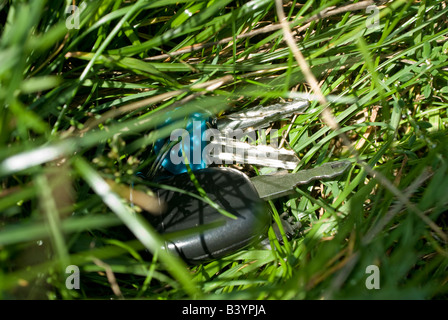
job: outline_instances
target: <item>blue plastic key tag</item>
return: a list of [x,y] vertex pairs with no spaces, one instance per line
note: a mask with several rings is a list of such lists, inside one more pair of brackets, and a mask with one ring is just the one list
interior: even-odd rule
[[[189,118],[185,129],[180,129],[174,130],[168,138],[157,140],[154,147],[156,154],[160,155],[161,152],[165,152],[165,146],[180,139],[182,140],[178,143],[171,147],[161,161],[161,166],[173,174],[176,175],[187,172],[187,168],[185,163],[184,152],[189,164],[190,168],[194,171],[206,168],[207,166],[205,159],[202,158],[202,152],[207,144],[205,137],[207,128],[208,117],[200,113],[194,113]],[[167,118],[166,123],[167,124],[171,122],[171,118]]]

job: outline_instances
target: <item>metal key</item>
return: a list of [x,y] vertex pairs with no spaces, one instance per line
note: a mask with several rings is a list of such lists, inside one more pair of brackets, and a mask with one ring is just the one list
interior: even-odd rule
[[251,181],[261,198],[265,200],[271,200],[286,195],[294,193],[294,188],[300,185],[304,185],[316,180],[325,179],[332,179],[344,173],[351,163],[350,161],[338,161],[334,162],[326,163],[318,167],[301,171],[291,174],[287,173],[268,175],[261,175],[251,178]]
[[251,131],[266,127],[271,123],[295,113],[299,113],[305,110],[309,106],[309,102],[306,100],[294,100],[293,102],[279,103],[268,106],[258,106],[245,110],[229,114],[220,119],[217,120],[217,129],[223,133],[234,130],[243,130],[243,132]]
[[[239,140],[248,138],[252,142],[257,140],[255,131],[265,128],[271,123],[280,119],[303,111],[309,106],[309,102],[305,100],[295,100],[291,102],[279,103],[268,106],[258,106],[226,115],[221,118],[211,121],[217,129],[212,128],[206,129],[206,124],[210,122],[209,116],[196,113],[191,116],[186,130],[188,134],[186,140],[189,144],[184,147],[179,143],[166,149],[163,147],[171,144],[167,139],[159,139],[155,146],[155,150],[158,155],[154,168],[149,175],[153,176],[160,166],[175,174],[187,172],[185,165],[173,164],[171,157],[178,158],[185,154],[193,171],[207,167],[208,163],[202,154],[207,142],[215,149],[220,151],[205,156],[215,164],[228,164],[233,163],[248,164],[285,169],[294,169],[300,161],[294,151],[271,145],[267,146],[262,144],[254,145]],[[213,134],[214,140],[206,140],[206,130],[215,130]],[[195,164],[194,159],[201,160]],[[266,152],[270,155],[265,156]]]
[[257,165],[261,166],[294,170],[299,162],[299,159],[293,150],[288,150],[267,145],[251,145],[245,142],[237,141],[234,139],[223,137],[221,137],[210,142],[210,145],[215,148],[218,152],[210,154],[210,158],[214,163],[225,164],[237,163]]

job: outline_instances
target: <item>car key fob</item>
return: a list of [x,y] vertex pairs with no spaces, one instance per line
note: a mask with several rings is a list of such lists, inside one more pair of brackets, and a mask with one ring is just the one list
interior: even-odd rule
[[[161,234],[167,235],[165,246],[168,251],[179,256],[189,263],[199,263],[222,257],[265,238],[271,222],[271,215],[267,208],[265,201],[261,199],[248,177],[240,171],[230,168],[215,168],[211,167],[193,172],[195,177],[210,199],[222,208],[237,217],[233,219],[226,216],[202,200],[187,194],[161,188],[154,190],[161,202],[165,203],[165,210],[163,214],[155,218],[152,223]],[[189,192],[198,194],[197,190],[188,173],[183,173],[158,182],[161,184],[171,186]],[[193,228],[204,226],[199,232],[187,232]],[[169,233],[175,232],[179,236],[169,237]],[[216,222],[220,222],[216,227]],[[181,231],[185,231],[183,235]]]

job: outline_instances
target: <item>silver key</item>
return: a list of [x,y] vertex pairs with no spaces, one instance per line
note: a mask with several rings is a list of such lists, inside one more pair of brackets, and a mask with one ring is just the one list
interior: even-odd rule
[[258,165],[267,167],[287,169],[291,170],[295,169],[299,161],[299,159],[293,150],[288,150],[267,145],[252,145],[248,143],[235,140],[232,138],[220,137],[210,142],[210,148],[215,150],[209,156],[212,163],[219,164],[229,164],[234,163]]
[[229,134],[252,135],[252,140],[256,140],[254,131],[268,127],[269,124],[280,119],[305,110],[309,104],[308,100],[297,99],[292,102],[274,104],[269,106],[258,106],[238,112],[231,113],[216,121],[217,129],[222,135],[210,143],[220,153],[211,155],[211,158],[217,163],[235,163],[248,164],[292,170],[298,165],[299,160],[294,151],[260,144],[258,145],[252,145],[228,137]]
[[251,131],[267,127],[270,123],[292,114],[304,111],[308,107],[309,102],[305,100],[294,100],[293,102],[283,103],[279,103],[268,106],[258,106],[245,110],[227,115],[222,118],[217,120],[217,129],[223,133],[240,129],[244,132]]

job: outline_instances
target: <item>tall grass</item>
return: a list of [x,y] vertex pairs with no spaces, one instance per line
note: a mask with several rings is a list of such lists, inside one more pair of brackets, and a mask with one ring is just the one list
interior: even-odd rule
[[[285,147],[293,149],[301,159],[296,171],[338,159],[353,159],[351,171],[339,181],[320,182],[296,189],[297,194],[268,203],[275,217],[285,211],[303,224],[299,232],[286,244],[279,244],[270,229],[271,249],[252,246],[225,258],[192,267],[159,249],[163,239],[145,219],[140,205],[153,200],[150,183],[135,176],[138,171],[147,172],[155,160],[153,143],[185,125],[185,116],[204,109],[214,115],[313,92],[284,37],[273,0],[236,1],[225,0],[127,1],[34,1],[0,0],[0,283],[0,296],[4,299],[85,299],[133,298],[164,299],[199,298],[228,299],[444,299],[447,294],[447,210],[448,198],[447,161],[448,41],[447,4],[443,1],[289,1],[282,4],[296,43],[328,101],[340,129],[336,133],[321,116],[324,107],[313,97],[308,112],[275,124],[286,137]],[[80,289],[69,289],[66,285],[68,265],[80,267]],[[369,289],[370,266],[378,267],[380,289]],[[132,185],[143,197],[139,207],[124,196]],[[359,158],[342,142],[341,133],[349,139]],[[169,110],[172,122],[164,127]],[[369,171],[358,163],[367,162]]]

